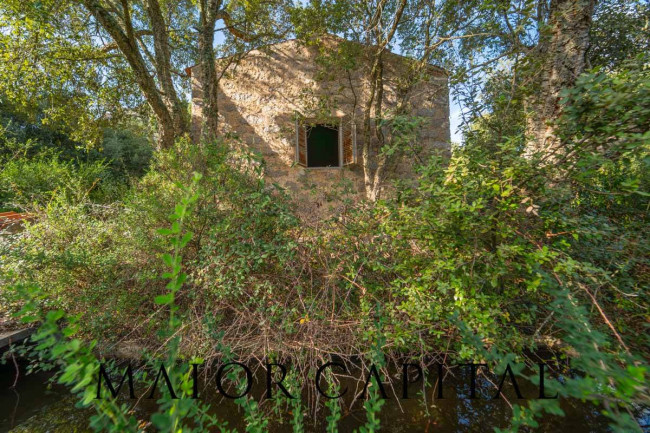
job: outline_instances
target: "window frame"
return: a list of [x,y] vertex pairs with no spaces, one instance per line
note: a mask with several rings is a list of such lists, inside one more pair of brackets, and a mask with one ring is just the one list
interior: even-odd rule
[[[345,167],[356,163],[357,144],[356,141],[356,124],[350,121],[351,158],[350,162],[345,163],[344,123],[350,116],[312,117],[305,117],[301,116],[296,113],[295,124],[295,163],[305,169],[314,170],[322,170],[341,169]],[[336,125],[337,134],[338,166],[318,167],[309,167],[308,142],[308,128],[316,125],[329,126]],[[300,134],[304,134],[304,163],[300,162],[301,147]]]

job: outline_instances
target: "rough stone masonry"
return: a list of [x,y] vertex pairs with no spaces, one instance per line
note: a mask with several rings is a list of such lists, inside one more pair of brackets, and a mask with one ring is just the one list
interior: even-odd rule
[[[252,51],[240,58],[222,58],[216,60],[219,79],[218,87],[219,133],[231,133],[239,137],[242,143],[263,156],[265,161],[265,175],[268,180],[290,191],[297,201],[299,214],[304,218],[319,218],[336,210],[341,204],[342,193],[355,200],[364,196],[363,168],[361,164],[363,109],[369,95],[367,79],[371,65],[371,48],[331,36],[323,38],[318,44],[306,44],[298,40],[290,40]],[[414,161],[434,149],[450,149],[448,79],[445,70],[429,65],[415,83],[407,80],[414,64],[412,59],[387,52],[383,55],[383,108],[388,113],[401,102],[409,114],[422,117],[423,123],[418,132],[417,150],[404,152],[388,173],[388,178],[408,179],[412,176]],[[302,122],[341,119],[356,124],[356,157],[353,164],[332,168],[307,168],[299,164],[297,148],[297,129]],[[197,140],[201,133],[202,97],[198,66],[191,68],[192,86],[192,137]],[[342,44],[346,44],[347,54],[354,57],[354,68],[333,67],[328,61],[341,53]]]

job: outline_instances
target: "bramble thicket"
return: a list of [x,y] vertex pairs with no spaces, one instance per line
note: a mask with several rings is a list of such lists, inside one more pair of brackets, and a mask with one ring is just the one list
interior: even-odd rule
[[[128,3],[86,0],[79,2],[4,2],[0,10],[0,211],[23,211],[33,216],[20,233],[0,237],[0,316],[40,326],[25,354],[37,366],[54,369],[82,405],[96,408],[91,424],[97,431],[138,431],[144,427],[125,399],[94,399],[98,365],[125,350],[153,366],[164,360],[181,395],[191,395],[191,362],[208,365],[225,360],[290,362],[311,374],[334,354],[353,365],[376,363],[386,373],[398,359],[453,363],[489,360],[502,372],[508,360],[534,365],[540,360],[571,360],[572,373],[563,376],[561,386],[548,383],[548,393],[593,402],[617,432],[643,431],[637,414],[650,404],[648,379],[650,252],[650,121],[649,4],[644,1],[446,1],[439,3],[420,1],[227,2],[210,0],[173,4],[156,0]],[[208,131],[198,144],[189,141],[187,83],[177,72],[194,61],[207,66],[216,56],[239,53],[292,36],[309,42],[328,31],[375,47],[378,65],[386,47],[449,70],[452,101],[462,107],[461,142],[416,164],[417,178],[397,182],[392,193],[373,200],[352,201],[341,191],[342,211],[316,223],[305,223],[296,212],[291,194],[264,179],[264,158],[241,146],[238,136],[215,134],[218,117],[205,119]],[[161,391],[158,409],[148,418],[154,428],[166,431],[228,430],[205,402],[174,398]],[[237,400],[249,431],[265,431],[278,416],[302,432],[314,401],[303,398],[262,403],[245,396]],[[558,400],[513,401],[511,431],[537,427],[546,414],[562,415]],[[366,420],[360,431],[377,431],[383,402],[373,386],[364,405]],[[383,118],[400,131],[415,131],[419,118],[368,108],[368,116]],[[336,400],[319,403],[329,431],[336,431],[342,408]],[[297,376],[285,380],[298,395],[308,395]],[[377,151],[391,153],[403,143],[397,138]],[[381,88],[381,74],[372,69],[368,82]],[[323,64],[352,61],[344,55],[323,59]],[[537,374],[522,370],[515,373],[537,383]],[[232,386],[243,389],[234,372]]]

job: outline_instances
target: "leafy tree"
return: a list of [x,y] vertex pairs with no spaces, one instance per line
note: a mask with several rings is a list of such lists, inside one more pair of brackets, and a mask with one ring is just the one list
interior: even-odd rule
[[66,135],[72,140],[87,145],[96,144],[101,137],[102,128],[116,124],[135,113],[142,113],[142,100],[133,81],[125,69],[126,65],[115,53],[102,51],[93,27],[89,25],[87,14],[70,2],[32,2],[6,1],[0,5],[0,100],[3,112],[14,119],[14,123],[27,123]]
[[[216,76],[213,63],[215,59],[214,32],[222,32],[251,44],[261,44],[269,39],[286,33],[282,20],[283,2],[193,1],[170,2],[156,0],[134,1],[106,1],[94,0],[54,2],[50,0],[41,2],[9,1],[2,5],[3,43],[4,75],[9,83],[12,76],[28,73],[17,86],[22,92],[10,87],[4,92],[8,99],[25,105],[34,99],[29,94],[42,92],[49,98],[59,95],[63,105],[50,100],[52,107],[62,106],[56,111],[63,120],[68,112],[88,115],[88,124],[116,115],[109,109],[91,116],[89,108],[96,108],[102,94],[111,100],[110,108],[125,109],[144,100],[158,125],[158,147],[169,148],[176,138],[189,131],[189,115],[183,93],[187,80],[184,68],[197,62],[201,67],[200,78],[207,92],[206,99],[209,109],[204,110],[209,131],[214,135],[218,116],[216,105]],[[43,83],[52,84],[57,92],[43,91]],[[216,28],[219,22],[224,22],[224,28]],[[242,44],[229,44],[225,50]],[[86,86],[90,91],[79,94]],[[130,92],[121,92],[126,85]]]
[[622,0],[605,0],[597,2],[594,17],[594,22],[590,32],[590,45],[587,55],[587,59],[592,67],[604,67],[610,70],[621,66],[624,61],[631,59],[650,50],[650,2],[646,1]]

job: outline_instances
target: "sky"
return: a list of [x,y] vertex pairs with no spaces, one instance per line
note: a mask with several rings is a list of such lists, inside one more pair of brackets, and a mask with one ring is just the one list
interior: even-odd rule
[[455,143],[462,144],[462,135],[459,129],[460,124],[462,119],[461,114],[461,107],[453,99],[450,93],[449,99],[450,97],[450,123],[451,141]]

